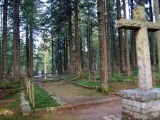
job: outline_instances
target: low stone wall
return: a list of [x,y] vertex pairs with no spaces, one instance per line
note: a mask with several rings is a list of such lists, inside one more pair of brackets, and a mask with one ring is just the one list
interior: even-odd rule
[[123,98],[122,101],[122,119],[125,120],[159,120],[160,118],[160,89],[158,88],[155,89],[146,91],[138,90],[139,89],[126,90],[122,90],[120,93],[121,97]]
[[30,106],[28,101],[26,101],[24,92],[22,90],[21,95],[21,104],[23,116],[29,115],[29,113],[31,110]]

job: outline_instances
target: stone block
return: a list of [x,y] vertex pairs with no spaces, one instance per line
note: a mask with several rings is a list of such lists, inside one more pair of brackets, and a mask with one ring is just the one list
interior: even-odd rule
[[29,104],[29,102],[28,101],[24,101],[23,99],[21,106],[28,106]]
[[155,88],[151,91],[154,91],[156,94],[156,98],[159,99],[160,99],[160,88]]
[[122,114],[127,113],[129,115],[133,116],[134,114],[134,112],[123,108],[122,110]]
[[158,88],[151,90],[147,91],[137,90],[139,89],[127,90],[123,90],[122,93],[123,93],[122,96],[124,95],[126,97],[122,99],[122,118],[126,118],[128,120],[130,118],[134,120],[158,120],[160,116],[160,101],[159,97],[160,93],[160,89],[156,89]]
[[22,112],[25,113],[29,113],[31,109],[30,106],[23,106],[22,108]]
[[150,114],[153,118],[158,118],[160,115],[160,113],[159,112],[155,112]]
[[148,101],[156,99],[156,93],[151,91],[146,91],[148,92],[144,91],[140,91],[142,92],[137,92],[135,95],[135,99],[139,101],[146,102],[144,101]]
[[131,106],[133,106],[139,108],[143,108],[143,104],[137,101],[133,100],[122,99],[122,105],[125,104]]
[[120,91],[120,96],[123,98],[132,100],[141,101],[142,102],[154,100],[158,99],[159,96],[160,98],[160,90],[155,90],[157,89],[151,90],[147,90],[147,91],[136,89],[130,89],[128,90],[124,90]]
[[156,112],[160,111],[160,105],[156,106],[153,106],[151,107],[147,110],[150,114],[152,112]]
[[136,119],[143,120],[147,120],[148,118],[149,117],[144,114],[138,113],[135,112],[134,115],[135,120]]
[[128,98],[127,93],[127,91],[125,90],[121,90],[120,92],[120,96],[123,98]]
[[140,112],[142,110],[138,107],[132,106],[126,104],[122,104],[122,108],[124,108],[128,110],[136,112]]

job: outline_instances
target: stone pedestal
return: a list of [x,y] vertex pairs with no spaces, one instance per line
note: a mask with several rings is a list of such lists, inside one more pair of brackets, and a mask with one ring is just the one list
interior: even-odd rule
[[120,93],[120,94],[122,98],[122,120],[160,120],[160,88],[156,88],[151,90],[145,90],[147,91],[137,89],[123,90]]

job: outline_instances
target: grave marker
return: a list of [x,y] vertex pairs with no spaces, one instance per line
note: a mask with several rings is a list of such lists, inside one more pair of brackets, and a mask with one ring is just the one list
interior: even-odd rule
[[160,30],[160,24],[155,22],[147,22],[146,19],[145,9],[143,6],[139,6],[133,10],[133,19],[122,19],[118,21],[117,22],[117,27],[120,28],[136,30],[136,50],[137,54],[138,72],[138,80],[139,78],[138,85],[138,89],[127,90],[123,90],[121,91],[122,101],[122,119],[138,119],[143,120],[158,119],[160,116],[160,105],[156,103],[160,103],[160,93],[160,89],[157,88],[153,89],[152,76],[151,68],[150,55],[149,47],[148,34],[148,30],[153,31],[155,31]]

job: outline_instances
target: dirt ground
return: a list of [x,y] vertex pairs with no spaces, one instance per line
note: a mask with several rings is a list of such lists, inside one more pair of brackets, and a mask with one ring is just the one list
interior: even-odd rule
[[[109,95],[98,92],[94,89],[88,89],[74,85],[71,83],[64,81],[56,82],[44,83],[42,82],[43,78],[39,78],[35,80],[38,85],[42,86],[44,90],[48,91],[54,95],[55,95],[63,99],[66,104],[59,109],[55,112],[39,111],[32,112],[29,116],[23,117],[20,105],[16,104],[20,102],[18,102],[13,106],[13,102],[18,100],[19,101],[19,96],[16,97],[12,99],[6,99],[0,100],[0,109],[3,108],[10,108],[9,106],[11,106],[11,112],[12,111],[14,115],[3,117],[0,117],[0,120],[8,119],[9,120],[15,119],[20,120],[48,120],[105,120],[101,117],[113,115],[121,115],[122,108],[121,107],[121,98],[116,96],[113,94]],[[117,92],[119,88],[120,90],[121,85],[119,85],[117,90],[115,91]],[[123,88],[128,87],[128,85],[124,85]],[[133,87],[132,84],[131,87]]]
[[50,83],[44,83],[43,86],[44,89],[59,97],[65,101],[65,103],[70,104],[72,104],[80,102],[85,102],[95,100],[107,98],[105,94],[102,94],[93,89],[88,89],[74,85],[70,83],[66,82],[54,82]]
[[101,105],[91,106],[87,108],[83,109],[80,109],[72,111],[58,112],[57,115],[57,120],[62,120],[62,118],[70,116],[72,116],[72,119],[75,120],[103,120],[102,117],[111,115],[115,115],[117,114],[121,115],[121,110],[122,110],[121,106],[121,102],[120,100],[118,101],[112,101]]
[[[111,95],[109,96],[96,91],[95,89],[87,89],[73,84],[65,81],[56,82],[44,83],[41,82],[42,79],[37,79],[36,82],[38,85],[42,86],[44,90],[48,91],[54,95],[58,96],[59,97],[66,103],[64,106],[75,105],[75,106],[77,105],[79,106],[75,108],[77,109],[69,110],[63,110],[63,109],[57,112],[56,111],[55,117],[56,115],[55,120],[63,120],[61,119],[70,120],[103,120],[102,117],[110,115],[117,115],[115,114],[121,115],[121,109],[122,111],[121,104],[121,98],[118,98],[120,99],[114,101],[104,102],[101,104],[95,104],[97,100],[98,101],[99,101],[107,99],[111,97],[113,98],[118,96]],[[86,103],[92,104],[86,107],[84,105],[82,108],[81,104]],[[45,118],[44,119],[51,117],[48,115],[47,117],[47,115],[43,117]],[[89,102],[93,102],[94,100],[94,104],[93,104]]]

